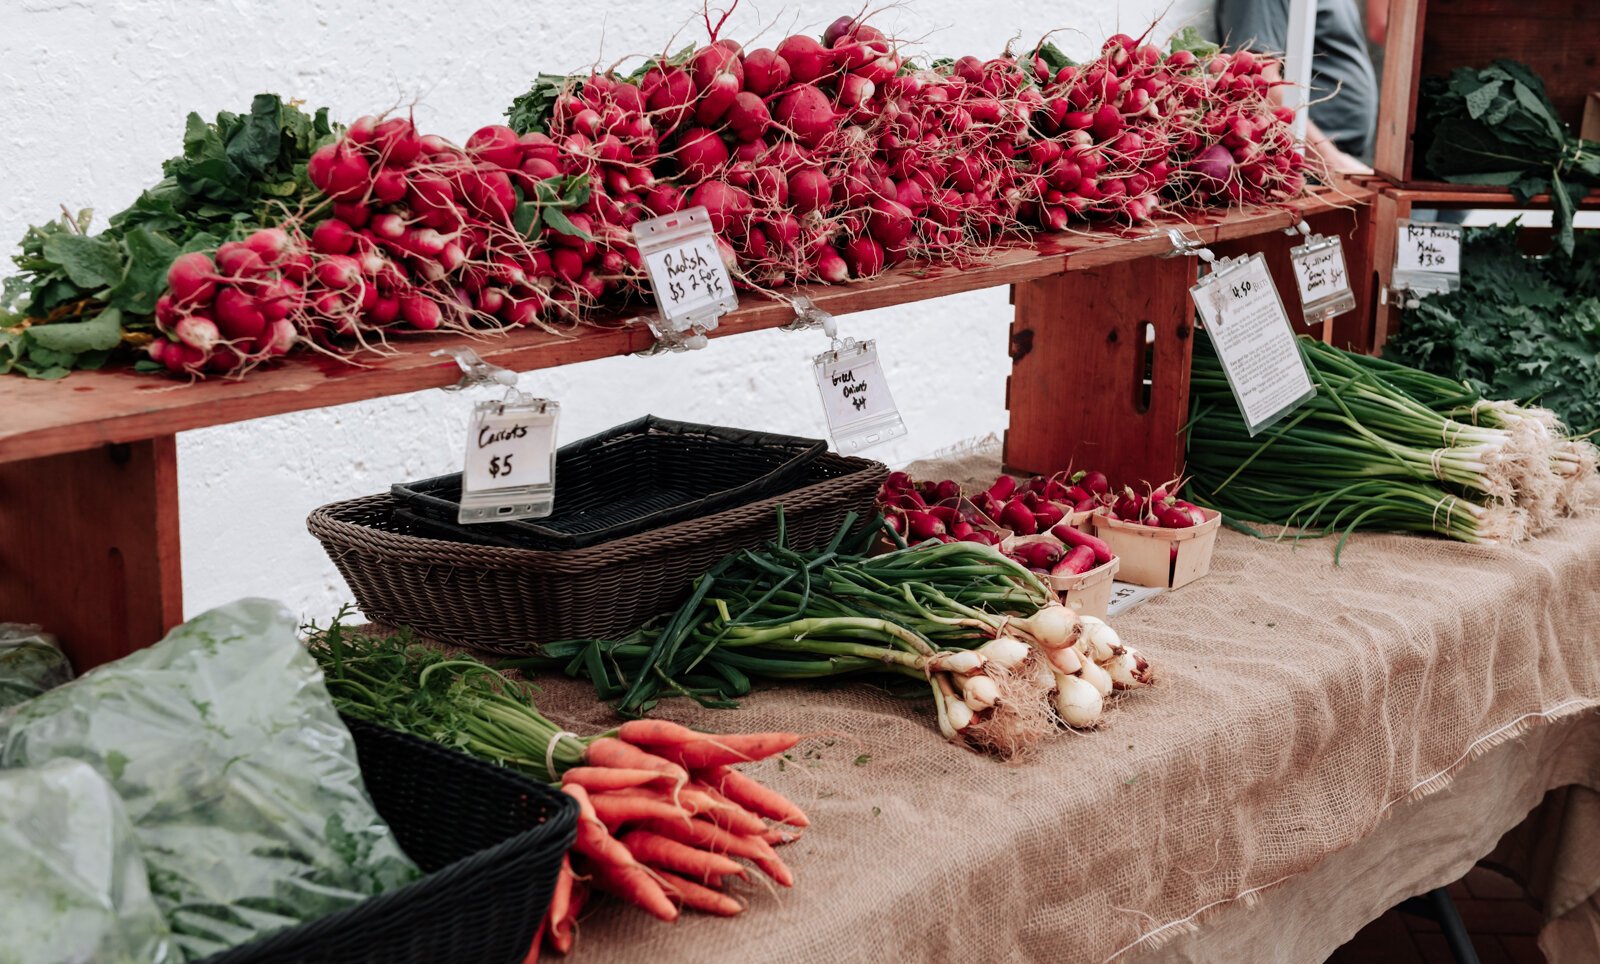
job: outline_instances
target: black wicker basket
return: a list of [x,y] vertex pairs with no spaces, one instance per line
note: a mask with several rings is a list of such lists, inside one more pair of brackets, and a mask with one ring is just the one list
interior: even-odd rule
[[460,473],[390,487],[397,504],[430,536],[470,544],[557,551],[584,548],[758,500],[793,488],[810,463],[826,451],[826,441],[679,422],[647,416],[559,448],[556,463],[556,505],[553,515],[540,519],[463,525],[457,522],[462,483]]
[[798,550],[827,544],[851,511],[865,520],[874,510],[874,496],[889,472],[885,465],[870,460],[827,453],[807,465],[795,489],[754,502],[591,547],[561,552],[465,544],[416,530],[414,519],[401,516],[393,495],[383,494],[325,505],[311,513],[306,524],[342,573],[363,613],[378,624],[409,627],[434,640],[507,655],[530,655],[538,643],[570,638],[612,638],[635,628],[651,617],[674,608],[696,578],[730,552],[759,546],[777,536],[778,506],[783,506],[787,543]]
[[555,789],[444,746],[363,721],[345,719],[355,741],[366,789],[403,850],[428,876],[344,910],[205,958],[203,964],[357,964],[441,964],[459,962],[516,964],[524,960],[550,900],[561,861],[576,836],[576,802]]

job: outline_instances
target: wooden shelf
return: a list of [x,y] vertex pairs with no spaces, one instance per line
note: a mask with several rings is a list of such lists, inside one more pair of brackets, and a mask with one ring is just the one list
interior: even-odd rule
[[[621,322],[611,327],[583,327],[563,336],[530,330],[504,336],[410,335],[394,339],[395,355],[372,356],[360,367],[304,354],[240,380],[213,379],[192,384],[120,370],[76,373],[60,381],[38,381],[15,377],[0,378],[0,463],[86,450],[105,444],[140,441],[181,431],[449,385],[459,376],[453,362],[429,354],[440,347],[473,347],[486,361],[522,372],[642,351],[653,342],[647,328]],[[796,289],[833,315],[903,304],[966,291],[1030,281],[1067,271],[1096,269],[1170,251],[1165,229],[1177,226],[1189,238],[1207,244],[1243,238],[1291,226],[1303,216],[1356,207],[1372,199],[1371,189],[1350,186],[1322,191],[1292,204],[1184,221],[1166,221],[1119,234],[1097,231],[1053,235],[998,251],[981,262],[963,267],[906,265],[868,282]],[[795,318],[789,306],[761,296],[746,296],[744,306],[723,318],[715,336],[779,327]]]
[[[1453,184],[1446,182],[1410,181],[1395,185],[1386,191],[1396,200],[1408,202],[1412,206],[1454,208],[1484,208],[1549,209],[1553,207],[1553,198],[1547,194],[1536,195],[1524,201],[1518,199],[1507,189],[1493,187]],[[1578,207],[1585,210],[1600,209],[1600,191],[1592,191],[1579,202]]]

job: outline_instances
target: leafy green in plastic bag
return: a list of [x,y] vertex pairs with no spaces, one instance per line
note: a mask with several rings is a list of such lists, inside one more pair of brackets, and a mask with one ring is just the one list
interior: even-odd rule
[[415,879],[418,874],[365,793],[351,737],[335,712],[316,664],[298,640],[296,621],[281,605],[263,600],[243,600],[201,615],[172,631],[165,640],[16,707],[0,720],[0,767],[28,766],[63,758],[83,760],[111,782],[124,803],[149,871],[150,887],[183,955],[192,960],[341,909]]
[[67,964],[128,964],[176,960],[168,928],[150,893],[146,869],[121,801],[105,779],[85,762],[58,760],[36,767],[0,771],[0,853],[5,853],[0,888],[0,964],[34,964],[45,961]]

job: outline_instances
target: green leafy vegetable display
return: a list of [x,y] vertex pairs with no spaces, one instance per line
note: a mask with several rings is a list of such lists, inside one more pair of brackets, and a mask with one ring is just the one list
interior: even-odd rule
[[1560,119],[1539,78],[1526,66],[1510,60],[1497,60],[1485,68],[1458,68],[1448,76],[1423,79],[1416,139],[1427,174],[1450,182],[1507,187],[1522,202],[1538,194],[1550,193],[1555,207],[1555,223],[1560,249],[1571,254],[1574,243],[1572,219],[1575,206],[1591,188],[1600,188],[1600,144],[1575,137]]
[[1484,396],[1538,403],[1562,416],[1573,431],[1584,433],[1600,429],[1600,237],[1594,232],[1581,232],[1571,255],[1558,251],[1542,258],[1525,257],[1516,244],[1516,225],[1469,230],[1463,249],[1460,291],[1428,297],[1406,314],[1397,336],[1386,344],[1386,357],[1469,384]]
[[210,123],[195,113],[188,114],[182,154],[163,162],[163,180],[143,193],[129,208],[112,216],[105,231],[90,235],[91,211],[86,209],[28,229],[13,260],[22,273],[7,279],[0,291],[0,373],[13,371],[39,378],[59,378],[76,369],[98,369],[124,340],[134,344],[147,340],[157,299],[164,289],[167,269],[180,252],[210,249],[259,227],[278,223],[286,213],[317,194],[306,176],[306,162],[317,147],[332,140],[336,131],[323,108],[310,115],[275,94],[258,94],[246,114],[222,112]]

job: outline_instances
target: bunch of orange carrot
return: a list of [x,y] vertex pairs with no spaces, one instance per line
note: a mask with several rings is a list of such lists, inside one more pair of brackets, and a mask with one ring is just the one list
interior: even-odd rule
[[726,916],[741,913],[745,904],[723,887],[727,878],[746,878],[744,859],[781,886],[793,886],[793,875],[773,847],[795,840],[809,821],[800,808],[780,794],[732,768],[734,764],[760,760],[792,748],[801,737],[788,733],[706,734],[663,720],[636,720],[621,725],[615,736],[586,740],[582,763],[561,772],[561,788],[581,806],[575,848],[562,865],[552,901],[529,956],[536,957],[542,942],[563,955],[573,946],[576,921],[592,889],[615,894],[664,921],[674,921],[683,908]]

